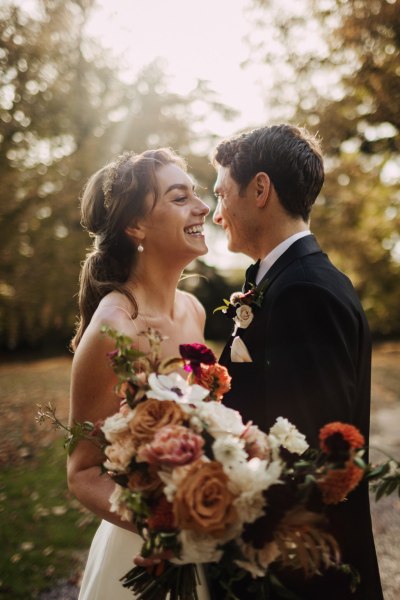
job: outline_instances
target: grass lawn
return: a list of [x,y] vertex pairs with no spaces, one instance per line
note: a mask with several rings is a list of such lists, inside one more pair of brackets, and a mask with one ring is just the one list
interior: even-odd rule
[[97,520],[73,499],[66,488],[65,463],[65,452],[61,440],[57,440],[27,463],[1,469],[0,496],[1,500],[0,527],[2,534],[2,551],[0,555],[0,598],[9,598],[15,600],[33,598],[37,597],[38,592],[51,585],[61,578],[70,576],[77,567],[81,552],[85,552],[93,535]]
[[39,426],[35,421],[37,404],[51,401],[57,408],[57,414],[61,420],[66,421],[68,412],[70,361],[69,356],[33,362],[3,364],[0,368],[0,525],[2,544],[0,556],[0,597],[15,600],[28,600],[36,598],[41,590],[54,586],[58,580],[79,574],[82,560],[86,553],[98,521],[75,500],[67,490],[66,479],[66,454],[61,433],[51,430],[50,425]]

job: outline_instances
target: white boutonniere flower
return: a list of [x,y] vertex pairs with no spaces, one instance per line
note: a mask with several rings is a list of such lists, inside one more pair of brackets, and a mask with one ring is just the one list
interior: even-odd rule
[[252,286],[250,290],[246,292],[236,292],[232,293],[229,300],[224,299],[224,304],[214,309],[214,313],[220,311],[230,318],[232,318],[235,324],[233,335],[235,335],[238,327],[239,328],[245,329],[252,323],[256,310],[261,307],[265,291],[269,284],[268,279],[258,286]]
[[254,317],[254,313],[250,305],[242,304],[236,310],[236,316],[234,317],[234,321],[239,327],[244,329],[248,327],[251,323]]

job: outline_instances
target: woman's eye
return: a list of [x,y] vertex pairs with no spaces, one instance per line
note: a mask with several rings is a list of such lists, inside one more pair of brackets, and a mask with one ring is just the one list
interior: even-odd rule
[[174,199],[174,202],[181,203],[182,203],[188,198],[185,196],[181,196],[183,197],[178,197]]

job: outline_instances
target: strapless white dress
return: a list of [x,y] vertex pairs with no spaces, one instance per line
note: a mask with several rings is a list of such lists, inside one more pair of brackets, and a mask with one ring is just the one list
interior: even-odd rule
[[[133,556],[139,553],[143,542],[140,536],[112,524],[106,521],[102,521],[92,541],[80,589],[79,600],[134,600],[133,592],[124,588],[120,580],[133,566]],[[198,588],[199,600],[210,600],[202,568],[198,567],[201,584]]]

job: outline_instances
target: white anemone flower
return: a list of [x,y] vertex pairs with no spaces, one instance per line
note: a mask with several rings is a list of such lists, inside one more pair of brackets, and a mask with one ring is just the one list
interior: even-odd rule
[[171,400],[182,403],[196,403],[200,402],[209,395],[209,390],[197,384],[191,385],[182,377],[176,372],[166,375],[153,373],[149,374],[148,383],[150,387],[146,394],[148,398],[159,400]]

